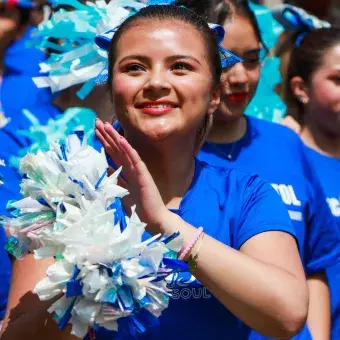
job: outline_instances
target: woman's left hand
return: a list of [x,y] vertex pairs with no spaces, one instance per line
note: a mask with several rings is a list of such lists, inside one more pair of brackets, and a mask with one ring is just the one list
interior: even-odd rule
[[128,189],[130,194],[123,199],[125,207],[127,204],[130,208],[133,204],[137,204],[137,213],[143,222],[148,223],[148,230],[153,233],[164,232],[162,226],[166,221],[170,213],[164,203],[153,179],[145,164],[140,157],[135,149],[130,145],[126,139],[122,136],[108,123],[103,124],[100,120],[96,120],[96,135],[102,143],[106,151],[110,156],[115,164],[124,168],[122,170],[125,180],[124,186]]

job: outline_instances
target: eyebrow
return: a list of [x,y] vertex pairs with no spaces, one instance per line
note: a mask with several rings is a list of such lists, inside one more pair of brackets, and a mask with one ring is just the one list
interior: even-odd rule
[[[176,60],[179,59],[190,59],[201,65],[200,61],[194,57],[189,55],[173,55],[166,58],[167,63],[168,62],[171,62]],[[140,60],[145,63],[146,63],[150,62],[150,58],[146,56],[137,54],[135,55],[130,55],[125,57],[119,61],[119,64],[123,63],[125,60],[132,59],[136,59]]]
[[173,55],[175,56],[171,56],[165,59],[168,61],[173,61],[179,59],[190,59],[194,61],[200,65],[201,65],[200,61],[194,57],[189,55]]

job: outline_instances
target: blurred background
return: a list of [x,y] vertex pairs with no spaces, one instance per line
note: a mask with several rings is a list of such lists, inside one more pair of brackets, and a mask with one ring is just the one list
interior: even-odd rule
[[296,6],[301,7],[314,14],[320,18],[326,19],[330,21],[334,24],[337,23],[339,24],[340,12],[340,0],[322,0],[324,1],[316,0],[291,0],[287,1],[277,0],[258,0],[253,2],[271,7],[278,4],[285,3],[291,4]]

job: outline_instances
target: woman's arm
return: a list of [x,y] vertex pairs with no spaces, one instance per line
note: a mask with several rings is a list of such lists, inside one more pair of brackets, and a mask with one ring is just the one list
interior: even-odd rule
[[32,255],[29,255],[22,260],[16,260],[13,265],[12,278],[11,286],[5,320],[2,328],[1,337],[2,340],[20,340],[24,339],[47,340],[59,339],[66,340],[76,339],[70,333],[69,329],[62,332],[58,329],[56,322],[52,320],[52,315],[47,312],[48,307],[53,303],[49,301],[42,302],[32,291],[37,283],[46,276],[46,270],[54,261],[49,259],[36,261]]
[[308,315],[308,326],[312,335],[312,338],[316,340],[326,340],[330,339],[331,317],[330,294],[327,280],[326,276],[324,272],[320,272],[308,278],[307,281],[309,289],[309,297],[310,299]]
[[[210,291],[222,303],[237,317],[258,332],[268,337],[289,338],[297,334],[306,322],[308,306],[308,292],[304,273],[295,240],[289,234],[274,231],[262,233],[250,239],[242,246],[241,251],[235,250],[206,235],[205,236],[200,249],[195,275]],[[168,222],[164,225],[163,232],[170,234],[179,230],[184,240],[184,247],[190,242],[196,233],[197,229],[189,225],[176,215],[165,218]]]
[[[270,231],[254,236],[244,243],[240,251],[231,248],[210,237],[205,235],[199,254],[197,271],[195,275],[232,313],[252,328],[269,337],[291,338],[304,326],[307,317],[308,305],[308,291],[304,272],[294,238],[287,233]],[[108,125],[104,127],[97,120],[97,134],[112,159],[122,166],[130,194],[127,198],[137,204],[137,212],[143,221],[148,224],[148,229],[152,234],[163,233],[170,235],[175,232],[180,231],[185,247],[189,244],[194,237],[197,229],[187,223],[177,215],[170,212],[165,206],[150,173],[136,151],[131,147],[129,143]]]

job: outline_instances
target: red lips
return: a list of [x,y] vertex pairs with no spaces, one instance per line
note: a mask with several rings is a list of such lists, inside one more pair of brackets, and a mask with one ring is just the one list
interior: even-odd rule
[[161,100],[159,101],[146,101],[136,106],[144,113],[150,115],[158,116],[163,115],[173,110],[178,107],[178,105],[170,101]]
[[232,93],[228,95],[227,96],[228,100],[234,103],[238,103],[242,102],[246,100],[248,96],[248,93],[244,92],[241,92],[237,93]]

